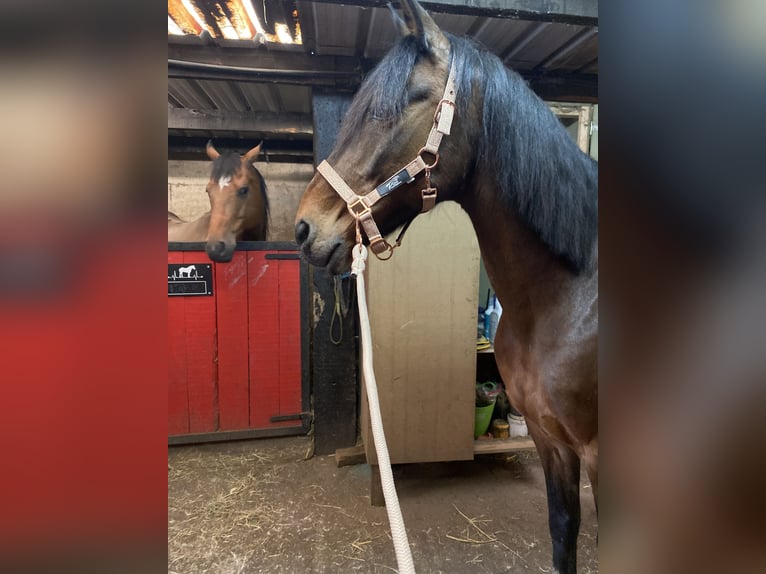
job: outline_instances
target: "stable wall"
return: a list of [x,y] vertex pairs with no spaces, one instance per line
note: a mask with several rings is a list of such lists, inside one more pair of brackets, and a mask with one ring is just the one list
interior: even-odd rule
[[[301,197],[314,172],[312,164],[296,164],[256,162],[256,166],[266,181],[271,214],[269,241],[294,241],[294,220]],[[211,161],[168,160],[168,209],[184,219],[194,219],[209,210],[209,203],[205,190],[210,176]]]

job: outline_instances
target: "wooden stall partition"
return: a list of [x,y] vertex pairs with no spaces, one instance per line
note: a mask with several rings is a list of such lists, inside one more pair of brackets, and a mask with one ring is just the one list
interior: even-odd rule
[[[216,324],[216,302],[213,296],[175,296],[168,298],[169,368],[168,400],[169,414],[169,434],[192,434],[217,431],[218,421],[217,403]],[[194,265],[202,261],[199,252],[168,252],[168,264]]]
[[231,263],[216,266],[218,338],[226,342],[218,347],[219,430],[231,431],[249,428],[250,419],[249,399],[250,395],[248,350],[249,346],[249,338],[247,314],[248,300],[247,252],[235,252]]
[[[432,213],[418,217],[409,230],[402,246],[388,262],[378,261],[370,254],[367,279],[368,304],[374,344],[374,363],[387,442],[393,463],[429,462],[473,459],[473,439],[476,361],[476,330],[478,299],[479,249],[473,228],[468,217],[456,203],[440,204]],[[377,460],[372,440],[366,396],[363,392],[362,429],[367,461],[374,464]]]
[[[300,260],[296,245],[289,243],[244,242],[239,244],[231,262],[220,264],[212,263],[204,252],[202,244],[170,244],[168,255],[169,270],[168,283],[169,375],[168,392],[169,442],[173,444],[304,433],[308,430],[309,391],[308,372],[308,266]],[[211,287],[208,293],[181,294],[177,269],[179,265],[205,267],[210,274]],[[198,286],[200,279],[193,278],[189,282]]]

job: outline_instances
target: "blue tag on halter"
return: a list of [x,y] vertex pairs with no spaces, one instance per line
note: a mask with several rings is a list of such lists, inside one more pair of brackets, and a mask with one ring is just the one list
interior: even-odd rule
[[380,197],[384,197],[400,186],[413,181],[415,177],[411,177],[405,168],[395,174],[376,188],[376,190]]

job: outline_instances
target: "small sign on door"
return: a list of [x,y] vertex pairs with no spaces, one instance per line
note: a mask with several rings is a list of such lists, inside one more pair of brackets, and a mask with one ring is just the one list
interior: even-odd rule
[[168,296],[211,296],[213,293],[213,288],[212,265],[208,263],[187,263],[183,264],[168,264]]

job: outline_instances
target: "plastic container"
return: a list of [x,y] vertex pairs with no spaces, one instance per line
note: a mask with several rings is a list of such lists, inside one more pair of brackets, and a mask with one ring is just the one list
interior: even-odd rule
[[484,323],[484,335],[488,340],[492,340],[490,336],[491,332],[491,315],[493,308],[492,301],[490,301],[489,305],[484,311],[483,321]]
[[491,426],[491,433],[495,439],[499,439],[510,438],[509,429],[509,424],[507,420],[497,418],[492,421]]
[[495,404],[498,395],[502,392],[502,388],[494,381],[487,381],[480,383],[476,383],[475,406],[479,407],[486,406],[490,404]]
[[495,405],[495,400],[489,405],[475,408],[475,419],[474,438],[477,439],[478,437],[486,434],[490,425]]
[[[496,297],[494,295],[491,307],[489,313],[489,335],[485,335],[494,345],[495,336],[497,328],[502,311],[500,304]],[[485,322],[486,325],[486,319]]]
[[509,434],[510,438],[528,436],[528,429],[524,417],[520,415],[516,415],[509,413],[507,417],[507,420],[509,424]]
[[486,335],[484,316],[484,310],[480,305],[478,308],[477,332],[477,338],[480,338]]

